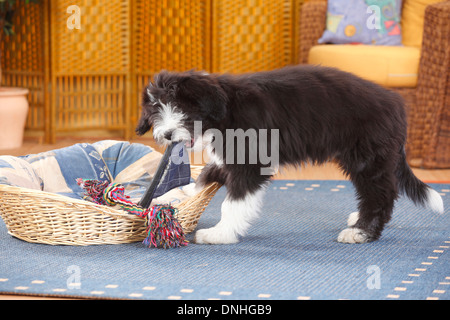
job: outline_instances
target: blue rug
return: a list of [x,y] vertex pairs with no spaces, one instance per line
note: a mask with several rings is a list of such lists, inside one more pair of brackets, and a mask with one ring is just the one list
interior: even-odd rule
[[[450,296],[450,229],[450,185],[432,184],[443,196],[446,214],[436,215],[425,209],[415,207],[408,199],[402,197],[397,203],[393,219],[386,228],[381,239],[376,242],[357,245],[341,244],[336,241],[338,233],[345,228],[348,215],[357,209],[353,186],[348,181],[274,181],[270,187],[260,219],[252,227],[248,235],[239,244],[210,246],[191,244],[182,248],[166,250],[145,248],[141,243],[82,247],[40,245],[24,242],[8,235],[4,224],[0,221],[0,292],[10,294],[29,294],[79,297],[143,299],[389,299],[435,299],[448,300]],[[199,228],[211,227],[220,220],[220,206],[226,191],[221,188],[199,222]],[[193,234],[187,237],[192,240]]]

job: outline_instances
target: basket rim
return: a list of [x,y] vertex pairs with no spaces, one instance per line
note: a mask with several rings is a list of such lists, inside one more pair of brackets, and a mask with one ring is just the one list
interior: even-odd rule
[[22,187],[0,184],[0,192],[7,192],[15,194],[19,197],[24,196],[29,196],[52,201],[58,201],[63,202],[69,204],[90,207],[94,210],[99,210],[101,214],[117,216],[134,220],[141,220],[142,218],[135,215],[130,214],[125,211],[109,206],[100,205],[93,202],[88,201],[84,200],[71,198],[67,196],[41,190],[33,189]]
[[[92,210],[101,211],[98,213],[102,214],[124,218],[132,220],[141,220],[142,218],[136,215],[130,214],[124,210],[114,208],[116,207],[97,204],[86,200],[72,198],[67,196],[46,191],[2,184],[0,184],[0,193],[5,192],[15,194],[19,197],[28,196],[38,198],[45,200],[64,202],[64,203],[92,208]],[[196,202],[199,198],[206,197],[218,190],[221,186],[219,183],[215,182],[204,187],[200,193],[188,198],[173,206],[178,209],[186,205],[189,206]]]

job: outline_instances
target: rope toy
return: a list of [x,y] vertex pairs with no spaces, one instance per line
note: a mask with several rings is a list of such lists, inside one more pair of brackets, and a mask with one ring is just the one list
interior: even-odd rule
[[85,197],[97,204],[113,206],[119,205],[124,210],[130,214],[133,214],[145,219],[147,236],[143,242],[147,247],[164,248],[164,249],[185,246],[188,244],[183,230],[179,222],[176,217],[178,210],[170,205],[156,205],[149,207],[153,198],[157,197],[174,188],[179,186],[188,184],[190,181],[190,173],[189,158],[186,159],[186,151],[182,143],[172,143],[166,150],[150,185],[142,198],[138,204],[133,203],[125,194],[125,190],[124,186],[118,183],[111,183],[108,181],[101,181],[94,179],[77,179],[77,183],[85,192]]
[[121,184],[115,183],[111,183],[90,179],[84,179],[78,178],[77,182],[81,187],[85,189],[86,197],[97,204],[104,205],[114,206],[118,205],[129,214],[133,214],[145,219],[147,237],[143,240],[143,244],[150,248],[152,247],[165,249],[185,246],[189,243],[186,239],[185,234],[180,224],[176,218],[177,209],[169,205],[156,205],[146,209],[130,201],[128,196],[124,194],[125,189]]

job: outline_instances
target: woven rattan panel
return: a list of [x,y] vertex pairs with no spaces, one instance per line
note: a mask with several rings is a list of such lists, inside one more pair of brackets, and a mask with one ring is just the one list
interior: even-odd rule
[[129,46],[130,28],[130,14],[129,1],[121,0],[81,0],[75,1],[80,10],[81,29],[69,29],[66,24],[70,16],[66,9],[75,2],[69,0],[56,0],[51,2],[51,27],[54,72],[58,75],[105,73],[127,73],[129,68],[130,50]]
[[275,69],[286,65],[292,62],[293,39],[294,29],[292,21],[294,6],[292,1],[282,0],[253,0],[249,1],[237,0],[213,1],[213,21],[212,68],[214,72],[231,72],[235,73]]
[[171,0],[167,1],[153,0],[139,0],[133,2],[134,6],[133,33],[133,53],[135,77],[135,89],[133,107],[131,111],[131,123],[136,124],[139,114],[140,96],[143,88],[155,74],[162,70],[183,71],[193,69],[210,71],[210,42],[211,0],[199,0],[195,1],[187,0]]
[[28,101],[30,106],[26,125],[27,129],[36,130],[43,130],[45,121],[45,106],[47,97],[45,94],[45,77],[46,71],[45,67],[44,40],[44,18],[45,14],[43,5],[40,6],[35,4],[25,5],[23,1],[19,1],[16,5],[13,17],[14,34],[10,36],[4,36],[0,46],[2,61],[2,85],[6,86],[25,87],[29,89]]
[[[163,69],[181,71],[193,69],[215,72],[244,72],[274,69],[294,62],[298,32],[298,11],[303,0],[263,0],[241,1],[200,0],[196,1],[182,0],[138,0],[134,1],[118,0],[42,0],[39,5],[19,3],[14,23],[17,35],[2,42],[3,84],[30,88],[30,108],[27,129],[45,130],[47,142],[55,141],[55,137],[66,132],[94,129],[121,130],[126,138],[130,137],[139,114],[140,94],[143,87],[153,75]],[[80,29],[67,27],[72,14],[68,8],[75,4],[80,10]]]
[[53,136],[58,132],[95,129],[122,130],[126,138],[129,121],[127,114],[127,103],[130,90],[126,80],[130,78],[130,51],[131,9],[128,1],[122,0],[111,0],[106,2],[102,0],[91,0],[77,1],[76,5],[80,8],[80,29],[68,28],[67,23],[71,13],[66,10],[74,2],[67,0],[57,0],[51,2],[52,76],[52,124]]
[[57,130],[61,132],[66,131],[89,129],[99,129],[124,130],[126,126],[124,115],[123,116],[126,102],[126,76],[98,75],[100,76],[60,76],[56,78],[56,86],[58,89],[56,96],[55,104],[57,111],[55,115],[55,121],[58,126]]
[[408,156],[412,165],[428,168],[450,168],[450,69],[450,53],[449,49],[450,43],[450,2],[444,1],[426,8],[425,12],[424,33],[423,38],[417,90],[417,104],[414,109],[409,124],[409,139],[411,143]]
[[152,0],[140,0],[135,2],[135,17],[134,21],[135,35],[135,45],[134,49],[136,61],[136,70],[138,74],[158,72],[162,69],[182,71],[193,68],[205,70],[209,69],[209,33],[210,11],[210,0],[193,1],[189,0],[168,1]]

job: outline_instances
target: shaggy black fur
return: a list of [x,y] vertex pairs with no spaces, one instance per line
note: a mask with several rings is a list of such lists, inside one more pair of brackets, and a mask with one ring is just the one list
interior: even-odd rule
[[[385,225],[391,217],[395,200],[403,190],[416,204],[423,204],[427,199],[427,186],[415,177],[406,162],[404,150],[407,128],[404,102],[398,94],[348,73],[331,68],[312,66],[295,66],[272,71],[240,75],[220,74],[206,74],[192,71],[181,73],[162,72],[156,76],[154,83],[149,85],[144,92],[142,116],[137,129],[137,134],[143,134],[149,130],[160,105],[149,99],[147,90],[162,103],[170,102],[188,116],[183,125],[193,134],[193,121],[202,121],[204,131],[210,128],[219,129],[225,138],[225,129],[279,129],[279,153],[280,165],[297,165],[304,162],[319,164],[334,159],[355,185],[359,202],[359,219],[354,227],[364,230],[369,241],[378,239]],[[259,162],[255,164],[229,164],[219,165],[212,163],[205,168],[200,178],[200,183],[205,184],[215,181],[225,184],[231,198],[239,199],[257,190],[269,180],[270,176],[260,175],[260,168],[266,166]]]

